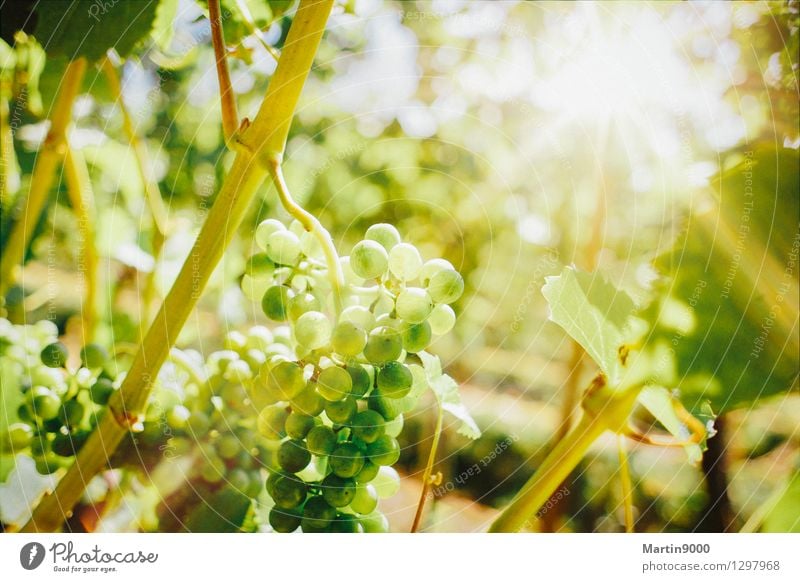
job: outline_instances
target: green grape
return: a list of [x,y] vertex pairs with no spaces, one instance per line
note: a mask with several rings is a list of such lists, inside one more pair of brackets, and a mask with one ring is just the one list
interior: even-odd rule
[[304,532],[319,532],[325,530],[331,523],[335,519],[337,514],[336,509],[331,506],[321,497],[313,497],[308,500],[303,510],[303,516],[301,522],[301,527]]
[[303,369],[296,362],[282,361],[269,368],[269,374],[267,382],[267,387],[281,396],[282,400],[290,400],[298,395],[306,386]]
[[365,533],[387,533],[389,530],[389,524],[387,518],[382,514],[377,512],[366,516],[362,516],[359,521]]
[[355,397],[349,396],[343,400],[331,402],[330,401],[325,404],[325,410],[326,414],[331,421],[338,424],[347,424],[356,415],[357,409],[357,403]]
[[272,285],[272,277],[257,278],[245,273],[241,279],[240,286],[245,297],[253,301],[257,301],[261,300],[266,292]]
[[274,340],[272,332],[266,327],[262,325],[251,326],[247,333],[246,344],[248,348],[262,351],[266,349]]
[[54,454],[63,457],[70,457],[75,455],[82,447],[88,439],[92,432],[88,431],[80,431],[74,434],[57,433],[51,444],[51,449]]
[[427,287],[432,277],[442,270],[456,271],[454,267],[449,261],[439,258],[435,259],[432,259],[424,263],[418,275],[422,285]]
[[341,514],[332,522],[330,528],[332,533],[355,533],[364,532],[358,520],[355,516],[347,514]]
[[42,456],[47,454],[50,449],[50,441],[47,432],[43,431],[35,433],[31,442],[31,454],[34,456]]
[[358,474],[363,467],[365,459],[363,454],[359,448],[353,443],[342,443],[337,446],[331,454],[329,458],[329,464],[333,472],[340,477],[347,478],[353,477]]
[[377,493],[380,498],[389,498],[396,494],[400,488],[400,479],[399,475],[395,469],[389,466],[382,466],[372,483]]
[[40,353],[40,359],[44,365],[50,368],[61,368],[65,366],[68,356],[68,352],[66,346],[60,342],[55,342],[46,346]]
[[455,313],[449,305],[443,304],[439,304],[434,307],[430,314],[427,322],[430,324],[431,332],[436,335],[443,335],[449,332],[454,326],[456,319]]
[[360,514],[369,514],[376,509],[378,502],[378,496],[373,486],[369,484],[362,484],[357,487],[354,493],[350,506],[353,510]]
[[388,326],[381,326],[375,328],[370,332],[367,344],[364,350],[364,356],[371,362],[375,364],[382,364],[389,361],[396,360],[400,355],[402,351],[402,338],[398,330]]
[[304,441],[300,439],[291,439],[282,443],[278,451],[278,464],[285,470],[290,473],[296,473],[307,467],[311,460],[311,454],[308,450]]
[[402,240],[399,232],[393,225],[385,223],[378,223],[369,227],[365,234],[365,239],[371,240],[380,244],[388,252]]
[[270,525],[274,531],[281,533],[289,533],[294,532],[300,526],[301,520],[301,513],[297,510],[291,510],[281,509],[277,507],[273,507],[270,511],[268,519]]
[[112,381],[106,378],[98,378],[98,380],[90,387],[89,392],[90,397],[93,402],[100,405],[106,405],[111,396],[115,390]]
[[266,253],[257,253],[248,258],[245,268],[245,274],[256,280],[269,280],[275,272],[275,264]]
[[367,342],[367,333],[355,323],[348,321],[340,321],[334,329],[332,336],[332,346],[335,352],[344,356],[357,356],[362,352]]
[[410,353],[418,353],[428,347],[432,339],[432,333],[431,326],[428,321],[416,324],[405,324],[402,329],[403,348]]
[[269,238],[273,233],[286,230],[286,226],[278,220],[274,219],[266,219],[257,226],[255,233],[255,239],[256,243],[262,250],[266,251]]
[[324,409],[325,400],[320,395],[313,384],[309,383],[297,396],[289,401],[294,411],[313,417],[318,416]]
[[377,380],[378,387],[383,395],[390,398],[401,398],[408,395],[411,390],[413,382],[413,376],[409,367],[399,362],[392,361],[389,362],[379,370]]
[[350,374],[343,368],[336,366],[331,366],[321,371],[317,381],[317,390],[322,397],[329,401],[335,401],[342,400],[350,394],[352,389],[352,380]]
[[81,403],[74,399],[64,403],[59,413],[59,418],[61,423],[69,428],[77,426],[80,424],[84,416],[85,408]]
[[420,323],[426,320],[430,313],[433,307],[432,301],[430,295],[424,289],[411,287],[401,291],[396,300],[396,308],[397,316],[409,323]]
[[259,415],[257,421],[257,429],[260,434],[266,438],[272,440],[281,440],[285,435],[284,428],[288,414],[285,408],[280,406],[271,406],[263,409]]
[[364,279],[373,279],[381,276],[385,274],[388,268],[388,255],[386,250],[377,242],[370,240],[363,240],[355,245],[350,256],[350,266],[355,274]]
[[304,439],[308,433],[316,424],[315,418],[295,411],[293,411],[288,417],[285,424],[285,429],[288,436],[294,439]]
[[201,478],[208,483],[212,484],[219,483],[223,480],[226,469],[224,462],[217,455],[209,455],[201,468],[200,473]]
[[284,285],[273,285],[267,289],[263,296],[261,304],[263,311],[268,318],[274,321],[286,321],[287,315],[288,303],[294,296],[294,291],[290,288]]
[[[235,491],[244,492],[250,489],[251,483],[250,477],[248,475],[247,471],[237,468],[230,472],[226,479],[229,486]],[[256,490],[256,495],[259,493]]]
[[383,466],[393,465],[399,459],[400,453],[400,449],[397,440],[384,434],[374,442],[367,446],[367,457],[374,463]]
[[62,465],[62,460],[57,455],[51,454],[47,454],[35,459],[35,466],[38,473],[42,475],[46,475],[51,474],[58,470]]
[[280,230],[270,234],[267,240],[267,245],[266,252],[270,259],[278,264],[285,265],[292,265],[296,264],[300,256],[301,250],[301,245],[299,237],[295,234],[287,230]]
[[290,320],[295,321],[304,314],[311,311],[320,311],[321,307],[320,301],[311,293],[304,292],[296,295],[289,301],[288,306],[287,313]]
[[348,321],[353,323],[367,331],[371,330],[375,324],[375,317],[371,311],[365,307],[356,305],[354,306],[349,306],[343,310],[340,317],[340,322]]
[[363,397],[369,390],[371,386],[371,381],[370,376],[366,369],[362,365],[355,363],[348,365],[346,369],[351,378],[352,387],[351,392],[352,396],[359,398]]
[[220,436],[220,437],[216,444],[216,452],[222,459],[229,460],[236,458],[241,451],[243,446],[238,437],[231,433],[227,433]]
[[333,453],[336,447],[337,439],[336,435],[330,427],[323,425],[318,425],[310,430],[306,437],[307,445],[308,450],[313,454],[319,456],[327,456]]
[[6,450],[14,451],[28,447],[33,439],[33,429],[29,424],[19,422],[9,425],[7,431],[3,436],[3,448]]
[[381,390],[377,389],[370,394],[368,401],[368,408],[378,412],[388,421],[396,418],[402,411],[399,400],[393,398],[389,398],[382,394]]
[[392,274],[401,281],[411,281],[417,277],[423,265],[422,259],[417,248],[410,244],[406,243],[399,243],[389,253],[389,268]]
[[226,351],[234,351],[238,356],[232,360],[238,360],[239,352],[245,348],[247,341],[246,337],[240,332],[235,330],[227,333],[224,338],[223,345]]
[[295,337],[298,344],[310,350],[315,350],[326,346],[330,340],[332,328],[330,321],[326,315],[318,311],[309,311],[300,316],[295,323],[294,328]]
[[344,479],[334,474],[330,474],[322,481],[321,486],[322,495],[326,502],[333,507],[344,507],[350,504],[356,493],[356,487],[355,482],[351,479]]
[[380,466],[375,464],[368,460],[364,464],[364,465],[361,471],[356,475],[355,479],[357,483],[362,484],[367,483],[373,480],[378,474]]
[[230,363],[222,375],[224,379],[230,382],[242,383],[252,378],[253,375],[249,365],[243,360],[237,360]]
[[58,396],[50,389],[42,386],[36,386],[28,393],[28,405],[33,415],[37,418],[44,420],[52,419],[58,416],[61,408],[61,402]]
[[398,414],[395,418],[385,423],[385,434],[391,437],[397,438],[402,431],[404,424],[404,418],[402,414]]
[[86,344],[80,352],[80,357],[82,362],[85,367],[94,369],[103,367],[109,358],[108,352],[101,346],[97,344]]
[[383,417],[377,412],[373,410],[365,410],[357,413],[352,422],[353,435],[365,443],[372,443],[385,433],[385,422]]
[[428,291],[432,299],[437,303],[443,303],[447,304],[452,303],[458,299],[462,294],[464,290],[464,281],[460,274],[454,270],[442,270],[432,276],[427,286]]
[[301,479],[288,475],[280,475],[271,482],[269,493],[276,506],[282,509],[291,509],[300,505],[306,500],[307,494],[307,486]]
[[187,423],[190,430],[196,437],[206,436],[211,427],[211,421],[208,414],[202,411],[196,410],[191,413]]

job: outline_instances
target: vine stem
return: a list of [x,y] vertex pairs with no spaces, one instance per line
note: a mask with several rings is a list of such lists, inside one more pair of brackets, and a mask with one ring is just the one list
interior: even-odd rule
[[237,7],[240,11],[243,17],[244,23],[248,26],[248,31],[256,37],[262,46],[275,61],[278,61],[280,57],[280,53],[266,41],[262,30],[258,28],[247,4],[244,0],[235,0]]
[[227,51],[224,40],[220,7],[220,0],[208,0],[209,17],[211,28],[211,39],[215,55],[216,67],[221,103],[222,121],[223,131],[226,143],[231,144],[239,126],[237,107],[230,78],[230,74],[227,62]]
[[74,212],[78,225],[81,241],[80,251],[85,262],[83,266],[86,290],[84,303],[81,307],[83,344],[92,342],[96,320],[98,277],[98,268],[99,262],[96,245],[94,224],[95,220],[93,195],[90,178],[86,162],[80,151],[76,151],[68,143],[64,158],[64,167],[68,196]]
[[438,409],[436,422],[433,439],[422,481],[423,485],[422,490],[413,522],[410,532],[417,533],[420,524],[424,507],[428,492],[432,483],[432,473],[442,430],[443,422],[444,410],[437,398]]
[[607,430],[619,431],[624,425],[639,393],[639,388],[630,388],[619,394],[604,388],[584,398],[583,415],[572,431],[553,448],[534,474],[515,497],[510,504],[490,526],[489,531],[493,533],[518,531],[523,528],[583,458],[591,445]]
[[618,433],[617,437],[618,445],[618,452],[620,467],[620,476],[626,533],[634,533],[634,527],[632,489],[632,485],[626,448],[626,441],[624,435]]
[[129,431],[141,430],[143,414],[156,377],[181,329],[188,318],[228,244],[236,234],[253,199],[268,174],[264,156],[282,156],[292,117],[323,32],[334,0],[301,0],[287,38],[282,56],[254,122],[239,138],[237,154],[195,243],[148,331],[120,388],[112,395],[106,412],[53,493],[46,495],[37,506],[29,522],[22,528],[23,532],[54,531],[70,513],[90,480],[106,467],[113,452]]
[[268,168],[278,193],[281,203],[287,212],[301,223],[307,232],[311,232],[321,245],[327,266],[328,276],[331,283],[337,321],[343,307],[342,296],[342,288],[344,284],[344,277],[337,251],[330,235],[318,219],[295,202],[285,181],[280,160],[275,157],[268,159]]
[[71,119],[72,107],[81,85],[87,65],[83,57],[69,63],[65,71],[59,92],[50,117],[50,127],[46,138],[36,158],[24,211],[14,225],[0,257],[0,296],[4,295],[14,280],[14,268],[22,265],[29,240],[43,210],[55,178],[56,169],[63,157],[66,131]]

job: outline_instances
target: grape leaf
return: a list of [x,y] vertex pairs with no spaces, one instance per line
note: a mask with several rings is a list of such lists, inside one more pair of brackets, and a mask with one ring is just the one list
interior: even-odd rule
[[620,348],[634,339],[635,329],[633,322],[634,304],[630,296],[605,280],[602,276],[581,272],[572,267],[565,267],[560,275],[547,277],[542,292],[548,302],[550,310],[550,320],[562,327],[595,361],[606,376],[610,386],[617,386],[622,378],[624,357],[620,356]]
[[786,391],[797,385],[798,369],[798,285],[800,238],[800,183],[800,159],[796,150],[778,149],[772,143],[740,154],[741,162],[722,174],[716,182],[717,197],[706,212],[699,212],[690,216],[685,234],[677,240],[674,248],[656,259],[656,267],[667,276],[662,286],[663,298],[651,307],[647,317],[656,324],[648,343],[667,346],[674,354],[681,397],[688,408],[695,411],[707,400],[718,413],[750,405],[759,399]]
[[457,432],[471,439],[476,439],[480,437],[481,431],[467,409],[461,401],[458,384],[454,379],[442,372],[441,362],[438,357],[423,351],[417,354],[421,359],[425,373],[425,379],[439,402],[441,407],[462,422]]
[[49,55],[60,55],[72,59],[84,56],[92,62],[104,57],[108,49],[113,48],[123,57],[127,56],[141,39],[147,36],[152,28],[159,2],[155,0],[134,0],[98,2],[97,0],[73,0],[69,3],[57,0],[40,0],[35,9],[38,22],[33,33]]
[[151,33],[153,39],[157,46],[163,50],[168,50],[174,36],[174,22],[178,13],[179,0],[161,0],[158,6]]
[[[644,406],[673,436],[682,441],[687,441],[691,434],[690,430],[678,417],[675,411],[669,391],[662,387],[648,386],[641,391],[638,397],[638,402]],[[683,446],[690,463],[699,463],[702,458],[702,447],[694,442]]]
[[236,489],[224,488],[216,492],[206,501],[201,502],[190,514],[186,521],[185,526],[188,531],[196,533],[233,533],[243,531],[252,526],[252,518],[253,504],[252,499]]
[[800,498],[800,471],[796,471],[790,479],[782,493],[766,516],[761,531],[764,532],[787,533],[800,533]]

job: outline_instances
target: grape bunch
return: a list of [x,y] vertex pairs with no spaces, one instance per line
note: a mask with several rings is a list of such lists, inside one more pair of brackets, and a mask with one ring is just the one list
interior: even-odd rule
[[426,349],[434,337],[451,331],[456,316],[450,305],[462,295],[465,281],[449,262],[440,258],[424,262],[417,248],[402,240],[397,230],[389,224],[375,224],[366,231],[365,239],[355,245],[349,257],[340,259],[345,280],[342,313],[336,313],[331,278],[316,239],[296,221],[288,228],[278,220],[268,219],[258,225],[254,240],[263,252],[251,256],[242,282],[243,292],[260,303],[264,313],[272,321],[289,324],[274,331],[278,342],[272,345],[248,396],[258,411],[257,426],[261,435],[277,444],[277,470],[272,470],[265,487],[274,505],[268,516],[271,527],[277,532],[326,532],[387,531],[386,518],[376,510],[379,497],[396,491],[396,472],[390,467],[399,459],[400,449],[397,438],[403,427],[403,413],[413,409],[425,384],[420,377],[424,372],[413,355]]

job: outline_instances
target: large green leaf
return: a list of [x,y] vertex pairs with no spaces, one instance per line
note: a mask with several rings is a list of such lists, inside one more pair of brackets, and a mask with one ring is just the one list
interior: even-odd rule
[[769,144],[740,154],[742,160],[724,173],[715,184],[717,195],[706,211],[693,213],[684,233],[669,252],[657,259],[656,266],[667,278],[664,283],[662,299],[651,308],[650,319],[657,322],[647,344],[667,346],[674,355],[682,400],[695,411],[707,399],[717,412],[750,405],[758,399],[783,392],[798,384],[798,251],[800,243],[800,197],[798,151],[779,148]]
[[457,432],[471,439],[478,439],[482,433],[468,410],[461,401],[458,383],[448,375],[443,373],[441,363],[438,357],[421,351],[418,355],[422,361],[425,377],[424,382],[433,392],[443,410],[447,411],[462,422]]

